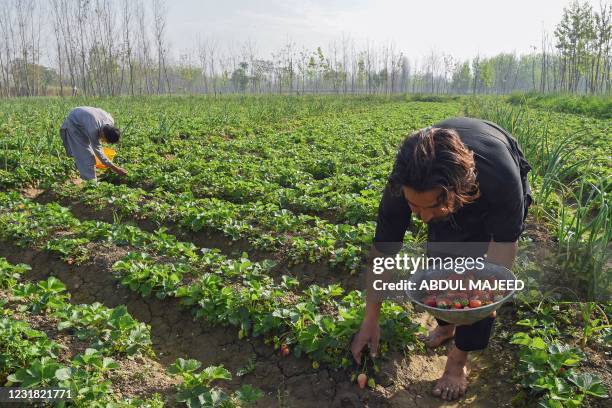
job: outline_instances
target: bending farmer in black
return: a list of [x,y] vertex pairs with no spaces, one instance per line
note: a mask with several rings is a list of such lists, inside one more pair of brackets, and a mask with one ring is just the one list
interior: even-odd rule
[[[376,229],[374,256],[392,256],[398,252],[413,214],[428,224],[428,242],[472,242],[480,254],[473,253],[469,256],[487,256],[487,261],[511,267],[516,255],[517,241],[524,228],[523,223],[531,201],[530,190],[526,177],[530,168],[516,142],[508,132],[491,122],[469,118],[452,118],[417,132],[405,139],[401,146],[380,203]],[[438,320],[438,327],[429,334],[426,344],[435,348],[450,338],[455,337],[455,346],[450,350],[444,373],[433,390],[433,394],[449,401],[464,395],[467,385],[465,366],[468,352],[483,349],[487,346],[494,321],[494,315],[471,325],[458,326]],[[368,291],[364,321],[350,349],[359,364],[363,347],[369,345],[371,352],[375,355],[379,337],[378,320],[381,300]]]

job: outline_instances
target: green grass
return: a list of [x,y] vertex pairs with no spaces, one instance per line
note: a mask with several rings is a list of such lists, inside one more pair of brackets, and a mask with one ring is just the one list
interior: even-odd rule
[[509,131],[516,137],[533,169],[530,180],[533,187],[536,216],[548,225],[551,235],[554,239],[563,269],[574,270],[576,275],[588,282],[588,298],[600,298],[610,293],[611,282],[608,262],[610,255],[608,247],[612,239],[612,226],[610,222],[612,215],[609,198],[612,191],[610,157],[607,153],[612,140],[609,130],[611,121],[530,109],[526,104],[512,105],[492,98],[478,98],[470,101],[466,106],[466,114],[492,120]]
[[609,96],[596,96],[556,94],[522,93],[512,93],[506,100],[513,105],[519,105],[526,103],[531,107],[550,110],[558,112],[577,114],[602,119],[612,119],[612,98]]

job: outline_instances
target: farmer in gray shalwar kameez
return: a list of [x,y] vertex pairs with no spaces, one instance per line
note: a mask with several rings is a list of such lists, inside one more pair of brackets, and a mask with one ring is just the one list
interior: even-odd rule
[[97,155],[99,161],[121,176],[128,174],[125,170],[115,165],[107,158],[102,149],[101,142],[117,143],[120,136],[119,128],[114,127],[114,120],[110,114],[101,109],[93,107],[77,107],[70,112],[61,126],[60,133],[67,154],[75,159],[76,166],[79,171],[82,180],[96,180],[95,164]]

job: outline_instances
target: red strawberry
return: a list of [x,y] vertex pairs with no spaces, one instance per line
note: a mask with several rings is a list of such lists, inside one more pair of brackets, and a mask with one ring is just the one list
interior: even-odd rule
[[480,300],[476,299],[471,299],[469,302],[469,307],[472,308],[477,308],[482,306],[482,302]]
[[285,357],[289,355],[290,354],[290,350],[288,346],[286,344],[282,344],[280,350],[281,356]]

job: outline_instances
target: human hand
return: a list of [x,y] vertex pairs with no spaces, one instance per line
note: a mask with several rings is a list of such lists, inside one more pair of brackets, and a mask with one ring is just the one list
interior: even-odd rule
[[113,169],[115,173],[119,175],[120,176],[127,176],[127,174],[128,174],[126,170],[120,167],[114,167]]
[[366,344],[369,348],[371,357],[376,357],[380,338],[380,328],[377,319],[370,318],[372,319],[364,319],[364,320],[358,333],[354,337],[351,346],[351,354],[359,366],[361,363],[362,352]]

